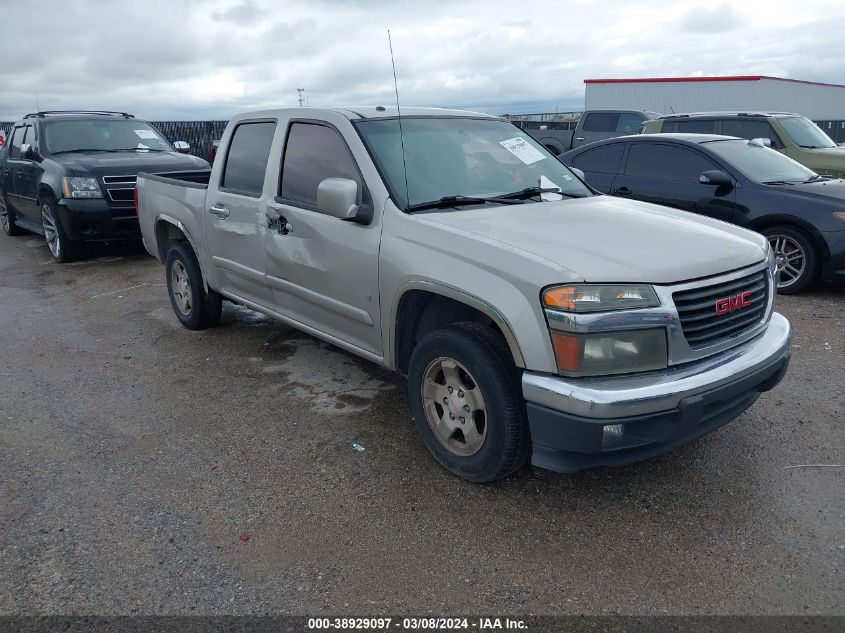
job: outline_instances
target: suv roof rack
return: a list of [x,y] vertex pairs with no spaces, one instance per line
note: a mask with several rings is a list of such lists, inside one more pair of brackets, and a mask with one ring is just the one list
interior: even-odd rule
[[48,116],[77,115],[97,115],[120,116],[127,118],[135,118],[134,115],[124,112],[100,110],[67,110],[63,111],[43,111],[27,114],[23,117],[24,119],[35,118],[44,118]]
[[784,112],[748,111],[711,111],[709,112],[702,112],[682,113],[663,115],[658,118],[663,119],[701,117],[736,116],[752,116],[757,117],[780,116],[800,116],[794,113]]

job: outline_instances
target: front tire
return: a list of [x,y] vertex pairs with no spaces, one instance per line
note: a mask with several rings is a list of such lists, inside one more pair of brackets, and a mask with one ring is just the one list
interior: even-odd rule
[[220,319],[222,308],[222,296],[212,290],[206,290],[199,264],[193,251],[187,243],[177,242],[170,247],[167,254],[165,266],[168,292],[173,309],[183,326],[191,330],[203,329],[217,325]]
[[800,229],[785,225],[781,225],[768,228],[763,231],[775,254],[780,275],[777,289],[778,293],[786,295],[798,293],[809,287],[817,279],[819,267],[819,258],[818,251],[811,238],[805,232]]
[[67,263],[73,261],[77,258],[78,245],[67,237],[57,211],[57,204],[53,198],[49,197],[41,200],[41,217],[43,234],[47,245],[54,260],[58,263]]
[[439,463],[450,472],[470,481],[489,482],[502,478],[522,468],[530,458],[531,446],[525,404],[521,394],[520,377],[509,350],[500,334],[486,326],[469,322],[450,325],[426,335],[415,347],[410,360],[408,376],[408,396],[415,424],[427,447]]

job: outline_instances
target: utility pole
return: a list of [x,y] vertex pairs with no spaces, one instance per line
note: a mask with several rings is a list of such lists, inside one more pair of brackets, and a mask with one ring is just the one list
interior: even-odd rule
[[299,106],[302,107],[306,101],[304,97],[304,93],[305,89],[303,88],[297,88]]

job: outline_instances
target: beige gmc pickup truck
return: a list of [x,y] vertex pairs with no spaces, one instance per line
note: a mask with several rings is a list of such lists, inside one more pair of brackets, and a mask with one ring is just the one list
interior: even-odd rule
[[146,249],[164,264],[168,291],[177,318],[191,330],[215,325],[224,299],[252,308],[406,376],[410,409],[423,442],[442,466],[463,478],[484,483],[507,475],[529,463],[565,473],[641,460],[667,451],[728,423],[781,380],[789,361],[791,332],[788,320],[773,311],[776,268],[765,237],[725,223],[656,206],[597,194],[539,143],[504,119],[477,113],[416,108],[379,108],[303,108],[244,113],[230,121],[207,185],[141,173],[135,195]]

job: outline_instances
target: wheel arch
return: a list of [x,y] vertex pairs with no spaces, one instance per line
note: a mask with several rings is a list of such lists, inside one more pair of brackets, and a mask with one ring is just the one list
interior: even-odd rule
[[208,274],[204,262],[200,256],[200,252],[194,239],[189,230],[180,221],[165,214],[161,214],[156,220],[155,225],[156,250],[157,256],[160,262],[164,263],[166,259],[169,248],[173,243],[180,242],[185,242],[191,247],[198,261],[202,275],[205,289],[209,291]]
[[746,228],[761,233],[767,229],[777,226],[784,226],[802,231],[808,235],[812,242],[818,249],[818,253],[820,257],[820,264],[830,258],[830,254],[829,249],[825,240],[819,231],[810,223],[804,219],[798,216],[786,214],[778,214],[776,215],[767,215],[756,220],[748,224]]
[[54,189],[51,185],[43,181],[39,183],[37,193],[39,205],[45,197],[51,197],[57,201],[61,196],[57,196]]
[[516,367],[525,367],[525,361],[514,332],[507,320],[494,306],[474,295],[449,286],[427,281],[408,282],[397,292],[391,311],[389,338],[389,358],[394,369],[405,375],[415,345],[426,333],[450,323],[469,321],[486,323],[499,332],[507,344]]

